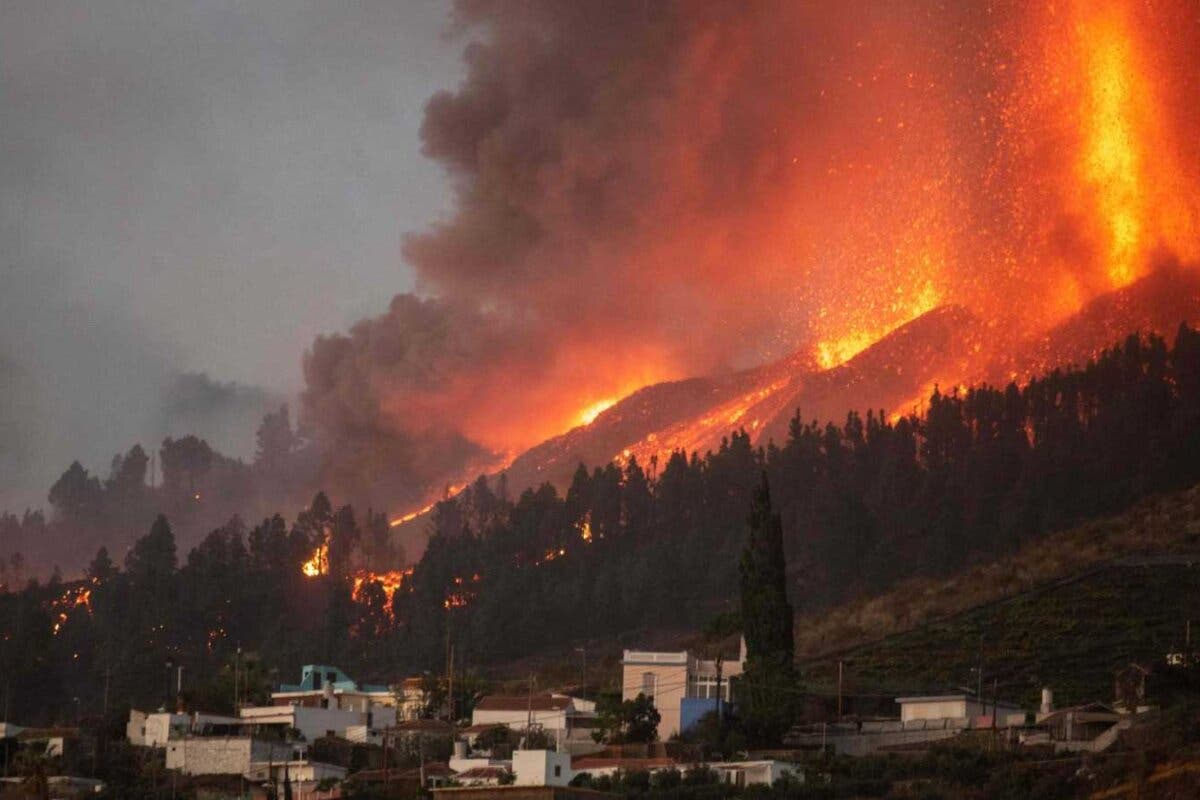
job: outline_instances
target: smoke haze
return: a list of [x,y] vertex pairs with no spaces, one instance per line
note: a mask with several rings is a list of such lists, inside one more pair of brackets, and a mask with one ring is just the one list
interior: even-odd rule
[[[434,90],[458,80],[457,53],[441,41],[448,8],[435,0],[348,0],[334,4],[311,0],[242,2],[15,0],[0,5],[0,276],[0,454],[0,509],[44,505],[47,489],[74,458],[103,475],[112,456],[139,440],[150,450],[166,435],[196,432],[234,456],[252,455],[258,402],[293,397],[302,385],[300,355],[319,332],[346,329],[355,319],[383,310],[394,293],[412,286],[412,276],[399,259],[401,234],[434,218],[448,200],[436,168],[419,155],[420,105]],[[216,385],[242,387],[224,399],[209,392],[202,412],[180,397],[196,373],[207,373]]]

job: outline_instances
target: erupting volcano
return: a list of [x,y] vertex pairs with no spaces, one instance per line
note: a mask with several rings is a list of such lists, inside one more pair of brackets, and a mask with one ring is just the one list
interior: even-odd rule
[[904,414],[932,390],[982,380],[1001,382],[1086,356],[1137,329],[1169,330],[1200,313],[1200,20],[1186,0],[1094,0],[1035,6],[1008,1],[981,6],[927,2],[811,7],[791,2],[563,3],[461,2],[457,32],[468,37],[466,81],[429,101],[422,133],[426,154],[444,164],[457,192],[456,213],[404,245],[421,281],[422,296],[399,295],[386,314],[316,342],[306,358],[305,416],[328,453],[324,479],[331,489],[413,513],[474,473],[506,469],[512,488],[565,478],[576,464],[707,449],[740,427],[762,442],[782,439],[790,416],[840,419],[851,407]]

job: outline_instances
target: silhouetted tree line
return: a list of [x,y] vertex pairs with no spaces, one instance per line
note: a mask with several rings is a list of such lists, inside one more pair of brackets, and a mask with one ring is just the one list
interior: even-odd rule
[[0,584],[18,588],[30,577],[48,575],[56,566],[76,575],[99,545],[122,552],[162,513],[168,516],[181,540],[194,544],[204,533],[236,514],[255,516],[304,502],[314,486],[319,458],[315,449],[292,424],[287,406],[265,415],[257,432],[255,457],[248,463],[219,454],[204,440],[193,435],[165,439],[153,457],[139,444],[113,457],[107,478],[91,474],[78,462],[73,462],[53,485],[48,493],[49,514],[28,509],[21,516],[0,511]]
[[[1161,337],[1129,338],[1084,367],[1056,370],[1021,387],[934,391],[926,413],[889,420],[879,413],[849,414],[841,426],[793,419],[786,442],[756,448],[741,430],[706,455],[673,453],[663,465],[629,460],[590,469],[580,465],[564,494],[547,484],[511,497],[503,479],[483,479],[434,507],[427,550],[390,601],[382,585],[366,582],[355,592],[353,573],[364,563],[376,571],[399,565],[383,515],[334,507],[320,494],[289,524],[277,514],[250,528],[236,518],[216,528],[179,563],[173,534],[164,517],[117,562],[103,549],[93,560],[88,581],[91,611],[60,615],[67,586],[53,580],[0,594],[0,674],[11,696],[12,716],[74,714],[71,697],[96,711],[107,682],[109,704],[159,705],[167,696],[167,662],[184,668],[185,693],[196,706],[219,710],[233,702],[233,663],[253,663],[261,680],[290,679],[303,662],[332,661],[364,680],[388,680],[423,670],[442,671],[450,641],[462,670],[552,648],[567,651],[569,641],[664,629],[698,629],[718,614],[736,612],[742,581],[755,582],[739,570],[755,493],[767,473],[772,513],[759,519],[760,529],[774,531],[777,513],[787,568],[782,578],[793,606],[811,611],[916,574],[945,573],[1013,549],[1033,536],[1124,508],[1145,494],[1188,486],[1200,480],[1200,334],[1182,326],[1172,348]],[[138,495],[144,456],[131,450],[104,484],[72,468],[55,489],[56,505],[78,514],[101,513],[109,491]],[[183,468],[163,457],[164,479],[178,498],[198,490],[192,477],[205,449],[188,444]],[[321,542],[327,543],[328,575],[306,578],[300,568]],[[762,580],[779,587],[778,563],[769,563]],[[18,525],[46,525],[34,516]]]
[[[266,701],[267,686],[298,676],[300,664],[315,662],[346,664],[371,675],[389,673],[397,658],[386,594],[378,584],[366,579],[356,594],[353,576],[368,560],[377,570],[400,566],[405,556],[389,542],[386,517],[370,512],[362,519],[348,506],[335,508],[319,493],[290,526],[278,514],[249,529],[236,517],[210,533],[180,562],[171,525],[161,514],[118,565],[103,546],[97,551],[84,580],[64,583],[56,575],[43,584],[33,580],[21,591],[0,593],[0,691],[12,717],[34,722],[65,721],[134,705],[145,709],[180,703],[192,708],[233,710],[235,683],[243,700]],[[308,576],[301,569],[324,544],[329,574]],[[183,667],[183,694],[176,694],[179,667]]]

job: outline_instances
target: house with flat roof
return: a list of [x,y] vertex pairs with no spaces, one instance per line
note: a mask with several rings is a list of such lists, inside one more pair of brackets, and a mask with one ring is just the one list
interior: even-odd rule
[[286,725],[297,728],[310,740],[329,734],[358,741],[371,741],[375,731],[392,726],[397,722],[397,697],[387,686],[358,683],[336,667],[324,665],[305,665],[302,670],[300,683],[294,684],[281,684],[279,690],[271,694],[272,706],[254,708],[246,707],[239,709],[239,716],[247,723],[257,725]]
[[622,658],[623,674],[622,699],[631,701],[641,694],[652,700],[660,715],[658,730],[659,739],[664,741],[687,730],[706,714],[718,709],[719,705],[730,703],[731,695],[729,680],[742,674],[746,657],[744,639],[740,644],[737,660],[701,659],[688,651],[669,652],[625,650]]
[[1021,706],[1003,701],[986,700],[966,694],[946,694],[942,695],[908,696],[895,698],[900,708],[900,718],[902,723],[924,720],[965,719],[971,720],[995,720],[995,724],[981,725],[977,727],[1007,727],[1014,724],[1019,725],[1024,724],[1026,713]]

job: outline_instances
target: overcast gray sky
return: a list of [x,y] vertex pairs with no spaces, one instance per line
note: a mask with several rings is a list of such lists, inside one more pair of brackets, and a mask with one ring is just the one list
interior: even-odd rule
[[[382,311],[394,293],[412,288],[412,277],[398,253],[403,232],[419,228],[449,209],[450,195],[438,167],[420,156],[418,133],[424,102],[436,90],[457,84],[462,43],[445,39],[448,9],[440,0],[8,0],[0,5],[0,509],[43,500],[47,487],[74,456],[103,473],[112,454],[137,440],[152,446],[162,435],[196,427],[222,447],[246,454],[259,408],[299,389],[301,353],[317,333],[342,329],[361,317]],[[188,372],[206,372],[214,383],[177,380]]]

